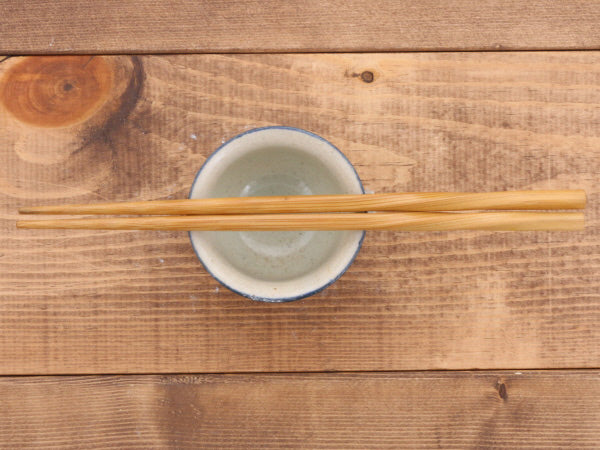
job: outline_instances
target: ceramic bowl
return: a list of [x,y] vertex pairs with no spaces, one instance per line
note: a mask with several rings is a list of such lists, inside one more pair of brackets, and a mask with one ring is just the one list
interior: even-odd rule
[[[217,280],[232,291],[251,299],[269,302],[285,302],[300,299],[317,293],[337,280],[350,266],[360,249],[364,235],[364,231],[298,231],[272,232],[194,231],[189,233],[192,245],[198,257],[208,272]],[[365,193],[359,177],[349,160],[332,144],[311,132],[291,127],[265,127],[251,130],[237,136],[222,145],[206,161],[197,174],[191,189],[190,198],[238,197],[280,195],[358,194]]]

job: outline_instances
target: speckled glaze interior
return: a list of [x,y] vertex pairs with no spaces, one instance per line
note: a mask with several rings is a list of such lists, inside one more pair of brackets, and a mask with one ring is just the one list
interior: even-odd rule
[[[364,231],[225,232],[210,232],[192,231],[190,236],[193,247],[204,266],[216,279],[234,292],[256,300],[272,302],[285,302],[309,296],[323,289],[340,277],[353,261],[360,248],[364,235]],[[197,174],[190,193],[190,198],[234,197],[280,195],[359,194],[364,192],[359,177],[351,164],[341,152],[326,140],[304,130],[286,127],[268,127],[248,131],[226,142],[210,156]]]

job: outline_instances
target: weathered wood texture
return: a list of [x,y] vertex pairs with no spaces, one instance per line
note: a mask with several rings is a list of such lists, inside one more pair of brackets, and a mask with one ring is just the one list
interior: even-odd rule
[[0,378],[0,445],[4,448],[224,448],[387,448],[391,449],[406,448],[597,448],[600,437],[600,373],[596,371],[547,372],[447,373],[226,375],[190,376],[121,376]]
[[600,49],[600,4],[594,0],[572,0],[568,2],[549,0],[489,0],[473,1],[467,0],[437,1],[381,0],[374,3],[361,0],[305,0],[301,2],[266,0],[225,1],[221,0],[115,0],[93,1],[3,0],[0,4],[0,52],[16,54],[78,53],[241,52],[458,50],[555,49]]
[[[600,52],[560,52],[554,53],[284,55],[97,57],[82,56],[11,58],[0,64],[0,370],[3,374],[273,371],[586,367],[600,366],[600,240],[598,222],[600,155]],[[200,266],[184,232],[16,231],[17,207],[53,203],[184,198],[196,171],[214,147],[245,129],[279,123],[312,130],[335,143],[354,163],[367,189],[375,192],[584,188],[589,194],[586,232],[526,232],[368,233],[362,251],[352,268],[335,285],[314,297],[286,305],[261,304],[236,296],[218,285]]]

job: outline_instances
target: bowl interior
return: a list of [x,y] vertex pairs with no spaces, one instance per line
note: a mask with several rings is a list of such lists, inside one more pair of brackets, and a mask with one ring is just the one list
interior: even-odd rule
[[[207,269],[226,286],[243,295],[266,301],[283,301],[305,296],[324,287],[341,275],[354,257],[364,233],[360,231],[306,231],[264,232],[191,232],[191,238],[195,249]],[[362,193],[362,186],[352,166],[335,147],[315,135],[288,128],[268,128],[242,135],[226,144],[209,158],[198,175],[191,192],[191,198],[285,195],[310,195],[344,193]]]

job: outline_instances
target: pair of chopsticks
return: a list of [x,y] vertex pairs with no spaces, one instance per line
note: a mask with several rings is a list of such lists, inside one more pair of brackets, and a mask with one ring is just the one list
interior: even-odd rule
[[[54,220],[21,220],[17,222],[17,228],[56,229],[166,230],[272,231],[303,230],[396,230],[419,231],[474,230],[518,231],[539,230],[580,230],[584,228],[584,215],[580,212],[538,212],[544,210],[584,209],[587,201],[584,190],[546,190],[542,191],[514,191],[483,193],[397,193],[354,195],[315,195],[195,199],[26,207],[18,211],[23,214],[156,215],[152,217],[60,219]],[[464,212],[462,211],[505,210],[501,212]],[[361,214],[367,211],[376,213]]]

